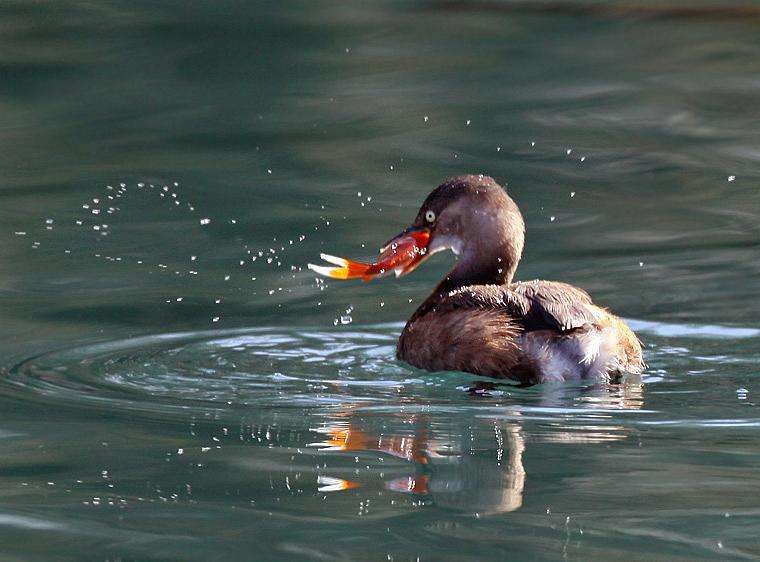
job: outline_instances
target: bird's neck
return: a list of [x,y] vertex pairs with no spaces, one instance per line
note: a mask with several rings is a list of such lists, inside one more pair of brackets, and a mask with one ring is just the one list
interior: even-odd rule
[[466,286],[475,285],[506,285],[511,283],[518,265],[522,249],[522,244],[513,244],[508,242],[494,246],[486,247],[481,243],[465,247],[464,251],[456,266],[452,270],[439,284],[434,293],[441,294]]

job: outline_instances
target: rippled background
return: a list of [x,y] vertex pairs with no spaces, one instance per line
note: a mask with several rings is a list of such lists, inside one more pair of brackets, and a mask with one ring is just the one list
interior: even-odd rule
[[[759,436],[760,281],[760,5],[729,2],[326,2],[5,2],[0,7],[0,554],[6,560],[503,560],[760,559]],[[528,239],[519,279],[539,277],[575,283],[628,319],[646,344],[647,373],[612,388],[565,385],[505,386],[474,395],[472,375],[420,372],[394,360],[394,344],[405,320],[452,263],[451,255],[438,255],[409,277],[366,284],[319,282],[304,267],[322,252],[365,257],[411,220],[427,191],[451,175],[486,172],[506,186],[527,217]]]

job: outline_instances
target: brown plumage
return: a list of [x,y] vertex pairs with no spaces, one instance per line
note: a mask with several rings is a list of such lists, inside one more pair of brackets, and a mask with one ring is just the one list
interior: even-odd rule
[[587,378],[601,381],[627,371],[638,372],[643,369],[641,345],[636,336],[620,319],[594,304],[586,292],[568,284],[545,281],[512,282],[521,255],[524,241],[524,223],[517,205],[491,177],[470,174],[449,180],[434,190],[425,201],[409,231],[428,230],[430,236],[425,257],[448,248],[460,256],[457,264],[407,322],[398,343],[397,354],[400,359],[425,370],[458,370],[496,378],[508,378],[530,383]]

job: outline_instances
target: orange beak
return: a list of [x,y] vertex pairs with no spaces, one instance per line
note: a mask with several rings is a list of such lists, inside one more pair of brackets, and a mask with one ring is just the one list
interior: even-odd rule
[[420,228],[410,227],[391,240],[381,249],[377,261],[373,263],[360,262],[320,253],[321,258],[334,266],[325,266],[308,264],[309,269],[321,275],[336,279],[353,279],[360,278],[364,281],[368,281],[392,271],[398,276],[406,274],[415,269],[425,258],[430,238],[430,231],[426,228]]

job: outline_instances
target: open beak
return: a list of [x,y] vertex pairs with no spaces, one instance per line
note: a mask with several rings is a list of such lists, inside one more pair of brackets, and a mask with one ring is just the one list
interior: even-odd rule
[[336,279],[354,279],[359,278],[368,281],[392,271],[398,276],[406,274],[414,270],[426,257],[430,238],[430,230],[423,227],[410,227],[389,241],[381,248],[378,259],[373,263],[360,262],[320,253],[321,258],[334,266],[325,266],[308,264],[309,269],[321,275]]

